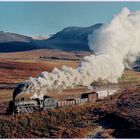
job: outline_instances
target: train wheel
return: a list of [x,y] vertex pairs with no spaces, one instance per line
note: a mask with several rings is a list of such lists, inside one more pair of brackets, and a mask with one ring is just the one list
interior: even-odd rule
[[24,114],[26,112],[26,108],[24,107],[17,107],[17,113],[20,114]]
[[30,113],[33,113],[34,111],[33,107],[30,107]]
[[33,113],[34,110],[33,107],[28,107],[26,108],[27,112],[28,113]]

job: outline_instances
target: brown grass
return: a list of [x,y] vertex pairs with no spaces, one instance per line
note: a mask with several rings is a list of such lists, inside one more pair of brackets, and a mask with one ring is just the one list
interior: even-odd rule
[[83,105],[66,108],[64,108],[52,110],[41,112],[37,112],[33,114],[27,114],[19,116],[0,116],[0,133],[2,137],[13,138],[84,138],[89,131],[94,130],[96,124],[95,121],[99,119],[97,115],[92,113],[92,110],[96,107],[95,104],[86,104],[88,105]]
[[[116,106],[117,101],[119,94],[112,97],[103,101],[96,103],[98,104],[89,103],[82,105],[76,105],[71,107],[52,110],[42,112],[38,112],[31,114],[26,114],[19,116],[14,116],[2,115],[4,114],[9,101],[12,99],[12,95],[13,89],[0,89],[0,137],[13,138],[82,138],[86,136],[89,132],[93,131],[97,125],[97,121],[98,121],[105,115],[104,112],[112,113]],[[43,50],[37,50],[39,51],[22,52],[18,53],[0,54],[0,84],[9,83],[7,84],[22,82],[30,76],[35,76],[39,74],[43,71],[51,71],[55,67],[61,68],[62,64],[76,68],[79,62],[61,61],[56,61],[40,60],[39,57],[44,55],[51,56],[61,55],[65,56],[74,57],[76,53],[70,53],[53,51]],[[79,96],[83,92],[89,91],[83,87],[76,87],[78,88],[64,90],[63,92],[52,92],[48,93],[60,99],[68,97]],[[126,83],[135,82],[140,83],[140,74],[137,72],[129,71],[125,71],[123,77],[119,81],[121,84]],[[108,134],[113,131],[111,129],[108,133],[103,133],[104,137],[111,137]],[[94,109],[98,110],[101,114],[94,113]],[[84,53],[81,55],[83,56],[86,54]],[[122,111],[126,114],[127,112]]]
[[[55,67],[61,69],[62,65],[64,65],[72,67],[78,67],[76,66],[80,63],[78,62],[62,61],[58,61],[52,60],[54,61],[44,60],[40,59],[40,56],[65,56],[73,58],[76,54],[72,52],[73,53],[69,53],[60,51],[55,51],[44,49],[46,50],[40,50],[24,52],[12,53],[0,53],[0,83],[17,83],[22,81],[30,76],[35,76],[39,74],[43,71],[49,71],[49,72]],[[81,57],[87,54],[83,52],[81,55]]]

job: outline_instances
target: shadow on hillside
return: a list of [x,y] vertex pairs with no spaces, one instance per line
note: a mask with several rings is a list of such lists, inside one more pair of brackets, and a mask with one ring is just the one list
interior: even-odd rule
[[127,120],[124,118],[117,116],[113,114],[107,114],[107,115],[98,121],[99,125],[106,129],[114,129],[113,136],[113,137],[118,138],[140,138],[140,130],[135,128],[134,130],[133,124],[132,124]]

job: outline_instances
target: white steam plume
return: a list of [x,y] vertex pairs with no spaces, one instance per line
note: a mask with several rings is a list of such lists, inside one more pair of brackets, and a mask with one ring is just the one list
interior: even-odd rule
[[133,63],[135,59],[136,59],[140,52],[140,11],[132,12],[130,12],[128,8],[123,8],[121,12],[113,18],[109,24],[105,24],[97,30],[95,31],[88,37],[90,49],[94,51],[96,55],[85,56],[77,69],[70,68],[72,67],[63,66],[61,70],[60,70],[56,68],[50,73],[46,72],[42,72],[40,75],[35,78],[30,77],[29,79],[25,81],[29,84],[29,86],[26,90],[27,93],[33,92],[44,89],[47,90],[53,90],[61,88],[62,89],[71,88],[78,85],[87,86],[96,81],[104,81],[112,83],[117,83],[119,77],[120,78],[121,77],[123,72],[126,65]]

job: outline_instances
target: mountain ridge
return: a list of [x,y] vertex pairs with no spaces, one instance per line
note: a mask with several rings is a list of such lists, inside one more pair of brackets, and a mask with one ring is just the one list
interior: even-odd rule
[[95,30],[101,27],[102,25],[101,23],[88,27],[67,27],[63,29],[47,39],[46,38],[42,39],[37,38],[37,39],[23,35],[15,33],[6,32],[0,31],[0,52],[13,52],[26,51],[40,49],[56,49],[66,51],[90,51],[88,45],[88,35],[92,33]]

